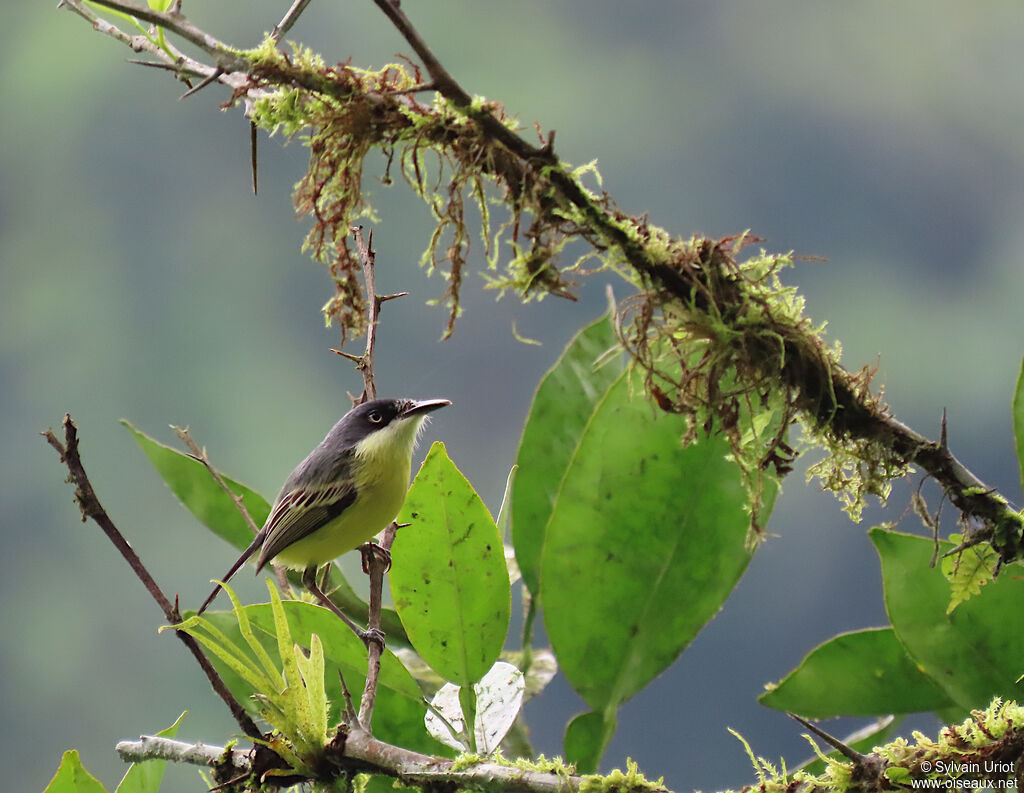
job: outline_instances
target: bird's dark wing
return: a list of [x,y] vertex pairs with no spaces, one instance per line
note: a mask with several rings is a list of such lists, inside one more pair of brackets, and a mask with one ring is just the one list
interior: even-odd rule
[[288,546],[308,536],[337,517],[355,501],[357,493],[352,483],[332,483],[322,487],[297,486],[280,495],[264,527],[266,533],[257,564],[257,573],[268,562]]

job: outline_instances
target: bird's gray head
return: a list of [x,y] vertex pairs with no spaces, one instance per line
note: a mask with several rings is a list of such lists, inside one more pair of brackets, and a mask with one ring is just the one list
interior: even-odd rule
[[356,406],[339,421],[332,432],[332,446],[352,449],[359,456],[376,456],[380,454],[409,454],[428,414],[433,411],[452,403],[445,399],[418,400],[402,399],[377,399]]

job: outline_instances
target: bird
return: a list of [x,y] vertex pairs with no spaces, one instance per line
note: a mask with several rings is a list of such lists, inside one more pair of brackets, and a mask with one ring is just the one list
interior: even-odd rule
[[[303,579],[314,593],[320,594],[312,585],[317,567],[363,544],[389,525],[401,508],[409,485],[412,451],[430,413],[452,403],[446,399],[374,399],[353,407],[332,428],[324,438],[287,477],[262,528],[220,581],[226,583],[259,548],[256,566],[257,575],[271,559],[291,569],[304,571]],[[201,615],[220,591],[219,583],[196,612]]]

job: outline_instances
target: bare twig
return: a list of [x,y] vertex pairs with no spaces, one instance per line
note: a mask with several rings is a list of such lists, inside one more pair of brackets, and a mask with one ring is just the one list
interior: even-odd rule
[[359,368],[364,379],[364,387],[360,403],[376,398],[376,387],[374,377],[374,356],[376,340],[376,329],[380,306],[376,293],[375,276],[375,251],[372,246],[373,236],[371,229],[368,245],[364,239],[361,226],[352,227],[364,276],[364,288],[369,313],[365,352]]
[[254,534],[258,534],[260,529],[246,508],[243,497],[233,491],[216,468],[211,463],[205,448],[198,445],[193,438],[189,428],[170,425],[176,434],[189,451],[192,458],[201,463],[224,493],[228,495]]
[[[188,427],[183,428],[172,425],[172,428],[189,451],[192,457],[203,465],[224,493],[228,495],[254,535],[259,534],[261,528],[257,525],[245,506],[243,496],[234,492],[223,477],[210,461],[205,447],[200,447],[193,439]],[[291,590],[286,569],[280,565],[272,564],[276,579],[280,588],[284,590]]]
[[[173,625],[181,622],[181,616],[176,603],[172,604],[157,584],[139,557],[114,524],[100,503],[82,463],[79,453],[77,427],[67,413],[63,421],[65,432],[65,442],[61,443],[50,429],[42,433],[46,440],[60,455],[61,460],[68,468],[71,482],[75,485],[75,499],[79,505],[84,522],[88,517],[95,521],[118,550],[161,609],[167,622]],[[255,739],[261,738],[262,734],[255,723],[231,693],[193,638],[183,631],[175,631],[175,635],[183,642],[196,659],[217,695],[226,703],[239,726],[247,735]]]
[[348,687],[340,667],[338,667],[338,674],[342,690],[344,701],[344,705],[342,714],[344,722],[349,725],[354,726],[358,723],[358,716],[354,707],[351,693]]
[[374,360],[376,344],[376,333],[382,304],[391,300],[407,296],[407,291],[380,296],[376,294],[375,273],[375,256],[376,252],[373,248],[373,234],[371,229],[368,242],[364,237],[362,226],[353,226],[351,230],[355,240],[364,278],[364,290],[368,316],[365,351],[360,356],[337,349],[332,351],[354,362],[363,379],[364,385],[361,396],[354,400],[357,405],[376,398],[377,393],[374,372]]
[[[130,0],[94,0],[95,4],[136,18],[171,31],[215,58],[217,67],[221,68],[225,73],[244,71],[251,66],[251,62],[236,50],[193,24],[181,13],[172,9],[165,12],[158,11]],[[70,8],[81,15],[84,5],[78,0],[63,0],[63,5]]]
[[295,0],[282,19],[275,27],[269,36],[275,43],[280,41],[294,25],[311,0]]
[[370,732],[380,670],[380,661],[383,648],[383,635],[381,631],[381,617],[383,577],[390,565],[390,551],[398,526],[394,521],[384,530],[379,546],[371,545],[371,550],[365,556],[370,582],[368,634],[381,637],[381,641],[372,641],[368,643],[368,669],[360,705],[359,723],[365,731]]
[[[208,78],[220,70],[220,74],[216,79],[233,89],[240,89],[248,79],[246,74],[238,70],[230,70],[227,62],[210,65],[183,54],[168,42],[162,47],[145,34],[131,35],[109,21],[99,16],[81,0],[62,0],[60,7],[66,8],[86,20],[95,30],[124,44],[136,52],[144,52],[156,58],[157,62],[131,60],[134,64],[160,68],[173,72],[178,78],[187,81],[188,76]],[[125,5],[132,9],[124,12],[143,19],[160,13],[129,4],[98,3],[119,11]],[[163,22],[180,19],[180,15],[172,15],[169,10],[160,17],[167,17]],[[166,27],[188,39],[178,28],[176,21]],[[145,9],[146,16],[134,12]],[[233,65],[237,66],[246,61],[236,61]],[[216,47],[212,47],[213,53],[218,51]]]

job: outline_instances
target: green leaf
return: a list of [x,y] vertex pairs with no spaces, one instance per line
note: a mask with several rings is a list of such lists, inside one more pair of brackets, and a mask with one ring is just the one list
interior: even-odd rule
[[582,774],[595,773],[602,757],[616,729],[616,720],[613,712],[607,719],[600,713],[596,712],[588,712],[575,716],[567,725],[564,737],[565,759],[569,762],[575,764],[578,772]]
[[1021,368],[1017,380],[1014,396],[1012,402],[1012,411],[1015,443],[1021,478],[1022,491],[1024,491],[1024,359],[1022,359]]
[[[943,688],[951,700],[964,709],[983,707],[995,696],[1018,700],[1024,688],[1014,683],[1024,670],[1024,582],[1019,565],[1005,566],[999,577],[985,586],[982,592],[947,614],[949,591],[947,582],[939,570],[929,567],[935,544],[930,539],[873,528],[869,533],[880,557],[887,612],[900,642],[922,671]],[[940,555],[950,549],[951,543],[939,543]]]
[[[160,787],[167,762],[163,760],[149,760],[141,763],[137,762],[131,765],[117,788],[115,793],[157,793]],[[184,711],[172,725],[155,734],[159,737],[174,738],[188,711]]]
[[[298,601],[285,601],[282,605],[287,618],[292,639],[305,648],[311,647],[311,634],[319,636],[322,645],[323,663],[328,671],[324,677],[324,692],[329,701],[328,724],[335,724],[341,720],[341,709],[344,703],[339,673],[343,675],[357,710],[365,681],[367,654],[365,644],[330,612],[320,606]],[[413,678],[391,651],[386,649],[382,656],[378,690],[372,725],[374,735],[388,742],[427,753],[447,755],[451,753],[428,736],[423,725],[426,709],[421,691]],[[245,606],[243,610],[255,637],[266,650],[273,654],[278,646],[274,633],[274,619],[271,604]],[[250,698],[257,691],[219,657],[210,658],[229,688],[251,713],[258,715],[257,704]],[[233,614],[229,612],[207,612],[201,619],[211,624],[235,644],[244,645],[244,640]]]
[[[254,535],[232,500],[214,480],[203,464],[186,454],[156,441],[135,428],[127,420],[122,420],[159,474],[174,494],[197,519],[219,536],[238,548],[246,548],[252,541]],[[258,493],[226,476],[225,480],[235,493],[242,496],[243,503],[258,527],[263,525],[270,511],[270,504]]]
[[541,380],[533,400],[520,443],[517,458],[518,471],[513,484],[512,503],[512,538],[517,560],[527,587],[536,595],[540,590],[540,562],[545,530],[558,492],[558,488],[590,416],[603,394],[622,372],[621,355],[598,367],[598,359],[617,344],[610,318],[606,315],[578,333],[570,342],[554,366]]
[[[946,610],[948,614],[972,597],[979,594],[982,587],[991,580],[998,563],[998,555],[989,543],[982,543],[965,549],[957,555],[942,558],[940,563],[943,574],[950,585],[950,600]],[[950,542],[960,544],[962,535],[952,534],[949,538]]]
[[929,711],[954,704],[940,687],[919,669],[903,648],[892,628],[879,628],[841,634],[813,649],[794,670],[776,686],[759,697],[761,704],[809,718],[822,719],[840,716],[872,716]]
[[61,763],[55,775],[43,793],[107,793],[106,788],[82,766],[78,752],[74,750],[64,752]]
[[447,456],[443,443],[433,444],[414,481],[398,519],[413,525],[398,531],[392,550],[393,562],[389,577],[393,601],[414,648],[441,676],[461,686],[471,686],[487,672],[499,656],[507,634],[510,614],[510,587],[501,538],[490,514],[468,481]]
[[624,375],[609,389],[586,426],[563,481],[546,533],[542,559],[541,596],[545,625],[562,672],[591,709],[604,713],[617,707],[670,665],[706,622],[716,614],[746,568],[751,556],[747,543],[749,516],[745,510],[746,494],[737,465],[725,458],[730,449],[723,438],[707,438],[684,449],[679,442],[685,425],[681,417],[662,413],[638,396],[630,399],[630,380]]

